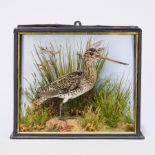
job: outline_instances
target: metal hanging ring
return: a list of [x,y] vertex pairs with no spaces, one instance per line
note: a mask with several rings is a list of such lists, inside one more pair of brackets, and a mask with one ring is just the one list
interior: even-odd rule
[[74,24],[74,26],[82,26],[82,23],[79,21],[75,21]]

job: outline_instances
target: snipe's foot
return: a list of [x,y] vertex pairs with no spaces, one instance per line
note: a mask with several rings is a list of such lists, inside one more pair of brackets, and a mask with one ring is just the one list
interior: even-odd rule
[[65,122],[67,126],[67,122],[65,118],[61,116],[61,118],[59,115],[59,120]]

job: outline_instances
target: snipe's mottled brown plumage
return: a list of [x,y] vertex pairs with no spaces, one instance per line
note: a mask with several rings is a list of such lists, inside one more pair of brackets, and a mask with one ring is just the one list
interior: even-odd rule
[[60,105],[60,116],[61,118],[61,114],[62,104],[66,102],[70,99],[76,98],[77,97],[87,92],[93,88],[96,82],[97,78],[97,73],[94,61],[96,59],[103,59],[118,63],[125,65],[128,65],[125,63],[110,59],[111,58],[104,57],[99,54],[99,52],[101,49],[98,50],[94,48],[89,48],[85,53],[83,58],[83,62],[82,71],[78,71],[70,73],[61,77],[57,79],[48,86],[41,88],[37,91],[37,97],[39,98],[39,102],[40,104],[42,103],[49,98],[57,97],[63,99],[62,103]]

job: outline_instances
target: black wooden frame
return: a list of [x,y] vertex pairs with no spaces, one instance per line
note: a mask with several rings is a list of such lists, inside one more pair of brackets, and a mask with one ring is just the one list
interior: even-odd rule
[[[142,31],[139,27],[135,26],[89,26],[61,25],[19,25],[18,27],[14,29],[14,118],[13,133],[11,134],[11,138],[14,139],[66,139],[64,138],[71,139],[75,139],[73,138],[80,139],[130,139],[143,139],[144,137],[141,132],[140,127],[140,116],[141,96],[141,55],[142,39]],[[126,32],[136,32],[138,36],[138,61],[137,68],[138,66],[137,75],[137,101],[136,122],[136,133],[134,134],[47,134],[41,133],[37,134],[31,133],[26,134],[18,133],[17,129],[18,123],[18,104],[17,106],[18,98],[18,38],[18,34],[23,32],[29,32],[27,33],[39,32],[121,32],[119,33]]]

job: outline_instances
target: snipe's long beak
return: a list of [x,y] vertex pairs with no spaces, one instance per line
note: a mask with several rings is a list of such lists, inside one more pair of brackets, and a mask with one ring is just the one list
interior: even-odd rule
[[106,60],[117,63],[124,65],[128,65],[130,64],[119,61],[111,59],[111,58],[100,56],[100,58]]

